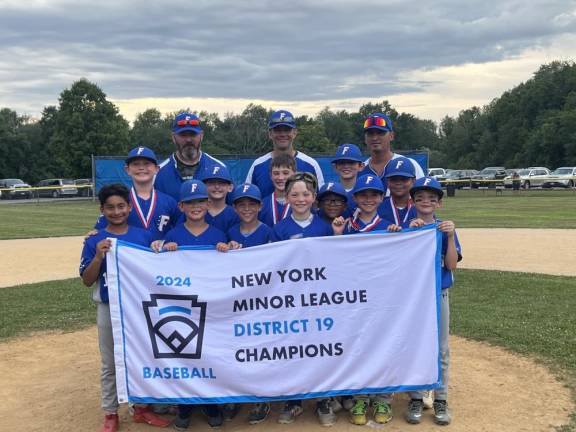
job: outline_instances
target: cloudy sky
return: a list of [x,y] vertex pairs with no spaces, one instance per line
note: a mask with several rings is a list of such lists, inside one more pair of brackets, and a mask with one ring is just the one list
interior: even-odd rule
[[313,114],[324,108],[356,110],[363,102],[389,100],[397,110],[436,120],[474,105],[484,105],[504,91],[530,78],[543,62],[576,59],[576,1],[566,0],[511,1],[475,0],[408,1],[392,0],[191,1],[57,0],[0,0],[0,107],[8,107],[20,113],[38,116],[44,106],[57,104],[60,92],[82,76],[99,85],[129,121],[146,108],[155,107],[166,113],[184,107],[221,113],[241,111],[249,102],[291,110],[296,114]]

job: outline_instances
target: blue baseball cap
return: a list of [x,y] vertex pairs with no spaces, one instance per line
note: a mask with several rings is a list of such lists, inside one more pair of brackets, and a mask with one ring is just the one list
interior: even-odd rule
[[326,182],[320,189],[317,196],[317,201],[321,201],[324,196],[330,193],[332,193],[343,197],[346,202],[348,199],[348,195],[342,184],[335,182]]
[[402,157],[398,157],[389,161],[385,169],[384,173],[384,177],[387,178],[397,176],[402,177],[416,178],[415,168],[412,162],[408,158]]
[[432,177],[423,177],[416,180],[414,184],[410,190],[410,194],[413,199],[415,194],[418,190],[429,190],[434,192],[438,195],[440,199],[442,198],[444,193],[440,184],[439,181]]
[[211,179],[218,179],[223,180],[230,183],[233,183],[232,178],[227,167],[219,165],[214,165],[207,168],[200,177],[202,181],[206,182],[204,181]]
[[180,189],[179,202],[185,202],[193,200],[202,199],[207,199],[208,197],[206,186],[202,181],[196,180],[189,180],[182,183]]
[[291,128],[296,128],[295,118],[289,111],[283,110],[280,110],[273,112],[269,119],[268,126],[269,130],[279,126],[287,126]]
[[385,189],[383,184],[381,180],[378,176],[370,174],[362,176],[358,178],[352,192],[353,195],[359,192],[366,190],[375,190],[380,192],[383,194],[385,193]]
[[386,114],[382,113],[372,113],[366,117],[365,121],[363,126],[364,132],[371,129],[376,129],[388,132],[393,132],[393,125],[391,120]]
[[363,162],[364,158],[358,146],[354,144],[342,144],[337,148],[335,157],[331,162],[344,161],[348,161]]
[[200,119],[196,114],[184,112],[177,115],[176,116],[172,124],[172,132],[175,134],[179,134],[187,131],[191,131],[197,134],[202,132],[202,129],[200,125]]
[[246,183],[237,186],[234,190],[232,194],[232,201],[233,203],[242,198],[250,198],[259,202],[262,202],[261,192],[257,185],[250,184]]
[[134,160],[140,158],[147,159],[153,162],[157,165],[158,164],[157,159],[155,154],[152,150],[148,148],[143,146],[132,148],[125,160],[126,165],[127,165]]

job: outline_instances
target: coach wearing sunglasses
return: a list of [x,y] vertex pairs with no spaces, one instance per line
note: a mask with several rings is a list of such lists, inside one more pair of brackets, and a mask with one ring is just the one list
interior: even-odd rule
[[201,151],[201,144],[203,137],[203,132],[200,121],[196,114],[184,112],[177,115],[172,124],[172,140],[176,147],[176,151],[167,159],[160,164],[160,170],[157,175],[155,181],[155,188],[171,196],[177,201],[179,201],[180,186],[184,181],[194,179],[199,179],[203,172],[207,170],[212,171],[212,167],[217,166],[226,166],[221,161]]
[[[365,162],[365,168],[358,174],[358,178],[362,175],[371,174],[376,175],[381,178],[383,184],[387,184],[384,177],[384,170],[389,162],[402,156],[393,152],[391,148],[391,143],[394,139],[394,134],[392,122],[388,116],[382,113],[372,113],[366,117],[364,124],[364,141],[370,153],[370,157]],[[416,178],[424,177],[424,173],[420,165],[414,159],[408,158],[414,166]]]

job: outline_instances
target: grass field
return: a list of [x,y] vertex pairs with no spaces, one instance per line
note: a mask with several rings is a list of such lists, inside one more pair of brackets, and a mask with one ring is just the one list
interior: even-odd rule
[[[537,190],[521,191],[516,194],[509,190],[503,191],[502,195],[496,195],[496,190],[458,190],[455,197],[445,197],[442,208],[438,213],[441,218],[454,220],[458,228],[565,228],[576,229],[576,190]],[[65,201],[59,200],[54,202],[6,204],[0,205],[0,239],[7,239],[82,235],[92,227],[99,213],[98,205],[90,201]]]

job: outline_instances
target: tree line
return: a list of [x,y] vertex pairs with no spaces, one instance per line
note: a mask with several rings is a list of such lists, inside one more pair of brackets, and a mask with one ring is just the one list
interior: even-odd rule
[[[296,120],[299,131],[295,147],[311,155],[331,155],[341,143],[355,143],[363,147],[362,119],[370,112],[386,112],[394,122],[396,137],[393,145],[395,150],[424,150],[429,152],[430,165],[451,168],[479,168],[489,165],[512,167],[576,165],[576,65],[572,62],[553,62],[543,66],[527,81],[513,88],[483,107],[474,107],[461,111],[457,117],[446,117],[438,124],[407,113],[400,113],[386,101],[363,104],[357,112],[334,111],[327,107],[314,116],[298,116]],[[141,145],[149,146],[159,155],[168,155],[174,150],[169,129],[175,113],[162,114],[154,107],[138,114],[131,126],[120,114],[117,107],[106,98],[106,94],[95,84],[81,78],[60,94],[58,106],[45,107],[38,122],[7,108],[0,109],[0,178],[18,177],[34,183],[43,178],[58,177],[82,178],[91,176],[91,155],[125,155],[132,146]],[[267,120],[272,110],[250,103],[240,114],[227,113],[223,116],[203,111],[198,112],[205,131],[203,149],[214,155],[255,156],[269,151],[270,145],[267,136]]]

